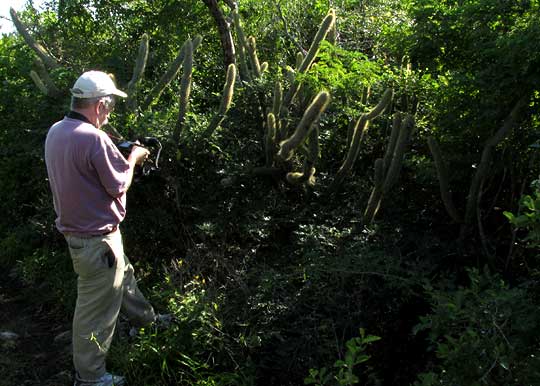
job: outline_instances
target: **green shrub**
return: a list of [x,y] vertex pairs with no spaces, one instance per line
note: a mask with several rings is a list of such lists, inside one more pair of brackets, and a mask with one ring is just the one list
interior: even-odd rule
[[183,293],[170,277],[166,276],[163,284],[156,285],[153,295],[154,301],[166,304],[168,311],[174,315],[173,323],[166,330],[153,326],[141,329],[133,342],[121,341],[112,348],[110,357],[113,365],[123,369],[133,385],[157,386],[162,385],[246,385],[250,384],[249,370],[244,363],[237,363],[233,353],[235,342],[222,331],[222,323],[218,316],[219,304],[207,291],[206,280],[196,275],[192,281],[183,286]]
[[381,338],[379,337],[370,335],[366,336],[364,329],[360,329],[360,336],[352,338],[346,342],[347,350],[343,359],[337,360],[333,366],[334,370],[325,367],[318,369],[310,369],[309,376],[304,379],[304,384],[311,384],[319,386],[326,385],[353,385],[359,383],[359,378],[354,373],[355,368],[359,365],[369,360],[370,356],[365,353],[367,346]]
[[42,289],[47,289],[43,293],[48,295],[41,297],[45,301],[51,301],[55,304],[60,305],[67,314],[71,314],[74,310],[76,295],[76,275],[73,270],[72,263],[69,253],[66,248],[58,247],[52,250],[41,248],[36,249],[30,253],[23,255],[19,255],[20,259],[17,263],[17,268],[20,272],[20,276],[23,281],[29,285],[36,286]]
[[520,206],[521,212],[515,215],[505,210],[504,215],[508,218],[512,225],[518,228],[526,230],[527,234],[524,239],[524,240],[529,248],[536,248],[540,247],[540,180],[535,180],[531,185],[535,190],[533,195],[524,195],[520,201]]
[[435,351],[437,359],[428,373],[420,374],[417,386],[440,385],[492,385],[511,386],[540,384],[540,369],[539,347],[540,341],[538,304],[534,304],[526,290],[519,288],[512,288],[497,276],[486,271],[481,273],[474,269],[469,271],[470,285],[449,291],[434,289],[428,285],[427,292],[432,299],[432,312],[428,315],[421,317],[421,322],[415,327],[415,333],[427,331],[429,341]]

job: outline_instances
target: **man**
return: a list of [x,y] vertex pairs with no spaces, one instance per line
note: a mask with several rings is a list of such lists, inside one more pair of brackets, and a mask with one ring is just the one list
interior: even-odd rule
[[64,119],[54,124],[49,130],[45,145],[45,158],[56,215],[56,227],[64,235],[68,245],[74,269],[78,276],[77,283],[78,294],[73,322],[73,359],[76,372],[74,386],[97,386],[124,385],[124,378],[106,372],[105,357],[111,343],[116,322],[120,311],[125,314],[134,325],[143,326],[157,319],[153,309],[138,289],[131,264],[125,255],[119,225],[126,215],[126,193],[132,181],[135,166],[144,162],[149,153],[145,148],[135,146],[126,161],[109,138],[100,128],[108,122],[109,115],[113,110],[116,96],[126,98],[126,94],[117,88],[109,75],[98,71],[89,71],[80,76],[71,90],[71,110]]

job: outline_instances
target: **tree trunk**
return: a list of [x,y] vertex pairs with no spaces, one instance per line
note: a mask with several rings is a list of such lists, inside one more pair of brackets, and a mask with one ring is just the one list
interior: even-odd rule
[[216,0],[203,0],[203,1],[209,9],[213,17],[216,22],[224,54],[224,63],[226,68],[231,64],[235,64],[235,50],[231,32],[230,29],[230,24],[226,20]]

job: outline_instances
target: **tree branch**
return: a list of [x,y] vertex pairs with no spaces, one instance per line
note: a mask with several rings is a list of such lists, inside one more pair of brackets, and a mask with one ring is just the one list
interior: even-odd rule
[[304,55],[308,54],[307,53],[307,52],[298,41],[295,37],[290,34],[287,22],[284,17],[279,1],[276,5],[276,6],[278,10],[280,19],[281,19],[284,25],[285,33],[286,35],[291,41],[299,50]]
[[469,229],[472,224],[475,217],[476,205],[482,182],[487,176],[495,148],[509,133],[517,123],[520,114],[522,109],[530,97],[524,94],[517,102],[504,121],[502,125],[499,129],[486,143],[483,150],[481,159],[471,183],[467,200],[465,216],[465,222],[461,231],[461,240],[467,234]]
[[[218,30],[221,42],[224,55],[224,60],[226,68],[231,64],[236,64],[235,55],[235,50],[231,32],[230,29],[230,24],[226,20],[216,0],[203,0],[203,1],[209,9],[217,25]],[[229,2],[227,3],[230,6]]]

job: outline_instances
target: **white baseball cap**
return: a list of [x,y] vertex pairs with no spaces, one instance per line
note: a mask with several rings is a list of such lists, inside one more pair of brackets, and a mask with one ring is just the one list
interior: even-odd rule
[[72,89],[70,89],[72,95],[77,98],[95,98],[108,95],[116,95],[122,97],[127,97],[126,93],[118,89],[109,75],[100,71],[89,71],[82,74],[75,83]]

